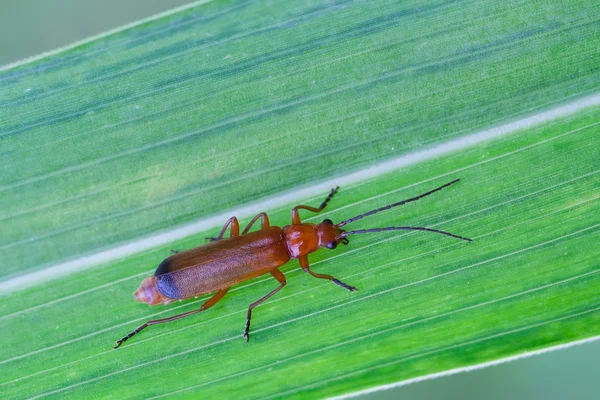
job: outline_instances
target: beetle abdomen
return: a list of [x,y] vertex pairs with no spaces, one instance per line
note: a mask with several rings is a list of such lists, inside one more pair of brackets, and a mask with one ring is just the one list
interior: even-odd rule
[[134,297],[139,301],[151,305],[164,304],[168,304],[174,300],[169,296],[165,296],[158,288],[157,282],[155,276],[151,276],[144,279],[138,290],[134,293]]

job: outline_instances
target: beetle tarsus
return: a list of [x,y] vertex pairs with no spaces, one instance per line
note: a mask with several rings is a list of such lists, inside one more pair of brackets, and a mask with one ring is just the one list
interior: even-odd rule
[[247,343],[249,340],[249,334],[251,321],[252,309],[252,304],[251,307],[248,309],[247,316],[246,324],[245,329],[243,336],[246,340]]
[[126,341],[132,336],[133,336],[134,333],[132,331],[132,333],[126,336],[121,339],[116,341],[116,345],[112,347],[114,348],[112,349],[116,349],[118,348]]
[[220,240],[219,238],[215,237],[205,237],[205,240],[209,242],[214,242]]
[[140,326],[130,333],[124,337],[117,341],[115,346],[113,346],[113,349],[117,349],[119,347],[126,341],[130,338],[135,335],[148,326],[149,326],[151,321]]
[[250,318],[248,318],[246,324],[245,330],[243,336],[246,340],[246,342],[249,342],[249,337],[250,337],[249,333],[250,327]]
[[333,283],[346,289],[350,291],[358,291],[358,289],[357,288],[346,284],[334,278],[332,281]]
[[325,208],[327,204],[339,190],[339,186],[337,186],[331,190],[329,194],[326,198],[321,204],[319,208],[321,210]]

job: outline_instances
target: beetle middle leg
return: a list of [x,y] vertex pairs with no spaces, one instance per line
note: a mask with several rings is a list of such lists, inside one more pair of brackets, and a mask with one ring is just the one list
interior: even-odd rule
[[275,279],[276,279],[280,282],[280,286],[275,289],[257,301],[253,303],[249,306],[247,314],[247,318],[245,330],[243,335],[246,339],[246,341],[249,341],[250,322],[251,322],[252,309],[259,305],[267,299],[276,293],[284,287],[286,283],[286,279],[282,272],[277,269],[275,269],[271,271],[271,273]]
[[224,225],[219,234],[216,238],[214,237],[207,237],[206,239],[212,242],[213,241],[217,241],[222,239],[228,227],[230,227],[230,238],[232,237],[239,236],[239,223],[236,217],[234,216],[229,219]]
[[116,342],[116,345],[112,347],[115,349],[119,347],[126,341],[130,338],[144,329],[149,326],[172,321],[176,320],[201,312],[206,310],[214,305],[227,293],[230,288],[226,288],[218,291],[209,299],[204,303],[202,305],[199,309],[177,315],[170,317],[162,319],[155,320],[151,320],[140,326],[126,336]]
[[317,278],[330,280],[335,284],[346,289],[350,291],[358,291],[357,288],[346,284],[342,282],[330,275],[316,273],[310,270],[308,258],[307,256],[302,256],[298,258],[298,259],[301,266],[304,271],[308,273]]
[[327,204],[331,199],[336,194],[340,187],[337,187],[332,189],[328,195],[318,208],[313,207],[304,205],[300,205],[293,208],[292,213],[292,224],[301,224],[301,220],[299,214],[299,209],[304,209],[316,213],[320,212],[325,208]]
[[261,220],[261,230],[262,230],[269,227],[270,223],[267,215],[265,212],[261,212],[255,216],[247,226],[242,233],[242,235],[245,235],[250,229],[255,222],[260,218]]

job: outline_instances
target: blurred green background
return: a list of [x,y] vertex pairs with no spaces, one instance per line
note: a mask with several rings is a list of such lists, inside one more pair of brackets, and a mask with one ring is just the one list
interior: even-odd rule
[[183,0],[107,0],[101,1],[79,0],[0,0],[0,65],[4,65],[59,48],[84,39],[154,15],[191,2]]
[[[600,388],[597,378],[597,361],[600,357],[600,340],[570,348],[480,370],[436,379],[363,396],[366,399],[424,398],[429,399],[443,398],[447,399],[556,398],[597,398]],[[16,1],[2,0],[0,4],[0,65],[6,65],[62,47],[86,38],[189,3],[183,0],[105,0],[101,2],[86,0],[24,0]]]

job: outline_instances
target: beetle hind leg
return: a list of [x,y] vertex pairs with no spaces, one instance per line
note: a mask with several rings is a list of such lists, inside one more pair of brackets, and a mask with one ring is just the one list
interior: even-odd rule
[[218,291],[202,305],[199,309],[177,315],[170,317],[162,319],[155,320],[151,320],[140,326],[130,333],[117,341],[113,349],[120,347],[123,343],[144,329],[149,326],[163,323],[172,321],[186,317],[206,310],[214,305],[228,292],[229,288],[225,288]]

